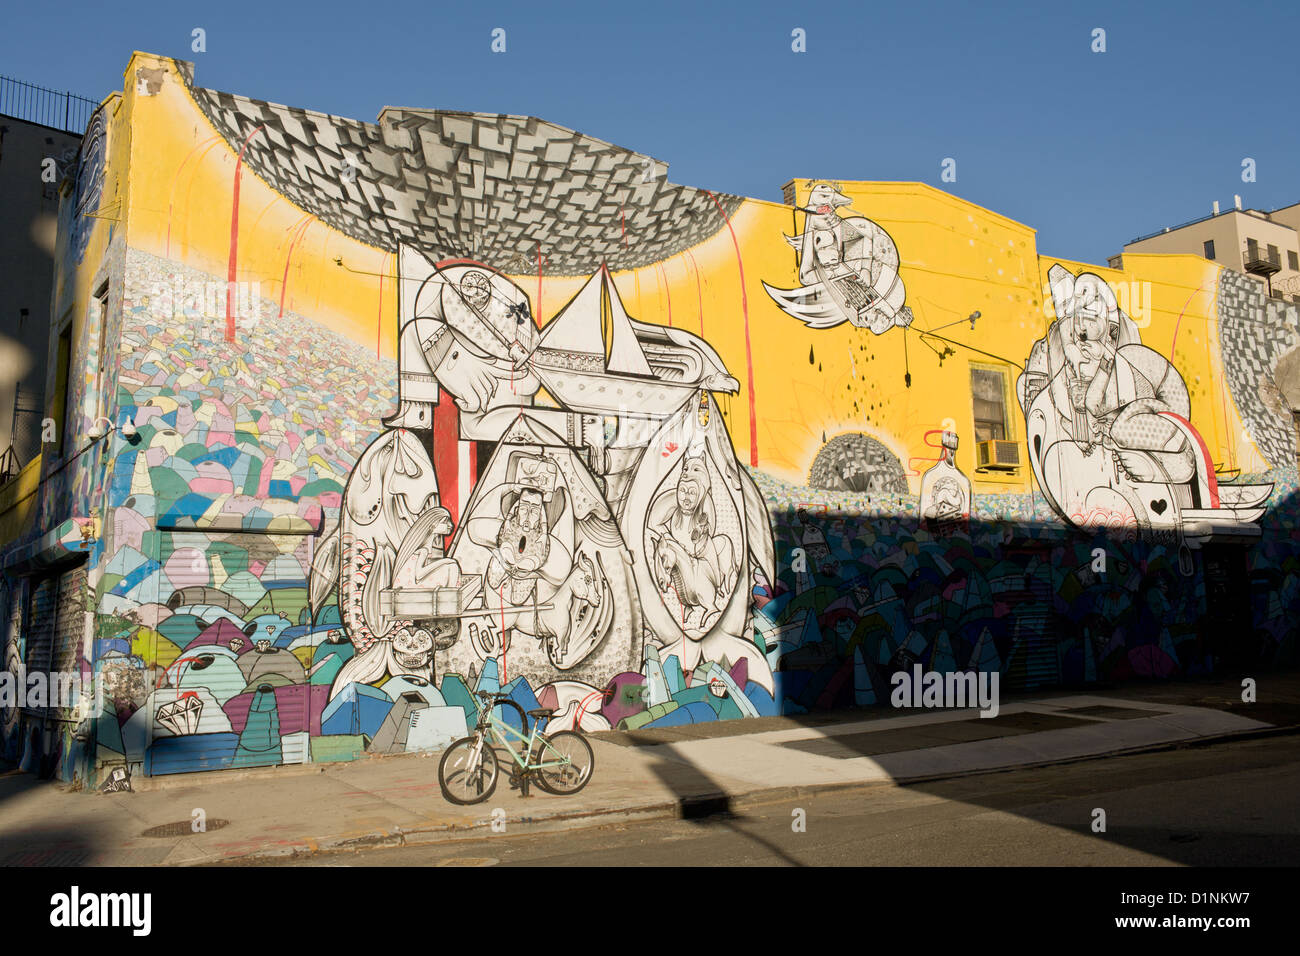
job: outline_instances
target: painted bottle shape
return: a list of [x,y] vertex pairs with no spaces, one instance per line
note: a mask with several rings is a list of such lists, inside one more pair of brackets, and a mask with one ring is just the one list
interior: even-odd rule
[[968,531],[972,499],[971,481],[957,467],[954,460],[959,441],[956,432],[945,430],[942,434],[943,457],[925,472],[921,479],[920,498],[921,516],[926,528],[934,534],[945,536]]

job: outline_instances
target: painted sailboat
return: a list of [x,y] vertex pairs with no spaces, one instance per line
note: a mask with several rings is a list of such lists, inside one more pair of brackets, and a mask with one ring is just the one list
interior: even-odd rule
[[532,357],[532,368],[548,391],[566,407],[655,418],[669,415],[700,390],[737,393],[738,381],[728,374],[720,358],[706,342],[690,333],[634,320],[628,314],[607,267],[603,265],[545,327]]

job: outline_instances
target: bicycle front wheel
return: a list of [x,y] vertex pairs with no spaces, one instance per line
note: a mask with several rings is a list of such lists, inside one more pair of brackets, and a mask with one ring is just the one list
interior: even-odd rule
[[557,795],[572,795],[583,789],[590,780],[594,767],[594,754],[585,738],[580,734],[570,731],[560,731],[550,736],[539,738],[538,744],[530,763],[542,765],[536,768],[536,780],[539,787],[547,792]]
[[489,798],[495,790],[499,773],[498,761],[492,748],[481,737],[473,736],[456,741],[445,752],[439,764],[439,782],[444,797],[454,804],[467,805],[481,802]]

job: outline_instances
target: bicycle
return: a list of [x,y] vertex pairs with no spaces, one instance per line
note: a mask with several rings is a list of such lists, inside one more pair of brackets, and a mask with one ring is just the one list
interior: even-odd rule
[[[541,720],[555,715],[549,708],[525,711],[517,702],[502,694],[479,691],[475,694],[483,701],[474,733],[453,743],[444,754],[439,764],[439,782],[443,794],[452,804],[467,805],[482,802],[491,796],[497,785],[500,770],[493,744],[493,739],[508,752],[516,765],[511,772],[511,783],[521,788],[521,795],[527,798],[530,781],[534,779],[539,788],[554,795],[571,795],[580,791],[590,780],[594,766],[594,753],[581,733],[565,730],[544,737],[541,732]],[[528,729],[529,717],[533,718],[532,732],[527,736],[495,716],[497,706],[511,706],[520,716],[522,728]],[[525,745],[517,750],[515,741]]]

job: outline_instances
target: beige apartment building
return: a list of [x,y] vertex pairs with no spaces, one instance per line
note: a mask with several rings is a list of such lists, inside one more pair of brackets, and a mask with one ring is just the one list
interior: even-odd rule
[[[1220,213],[1217,201],[1211,215],[1133,240],[1123,247],[1123,253],[1180,253],[1201,255],[1226,267],[1252,276],[1265,286],[1273,297],[1300,303],[1300,202],[1270,212],[1240,208],[1240,198],[1236,197],[1235,208]],[[1111,267],[1121,268],[1122,255],[1109,259]]]

